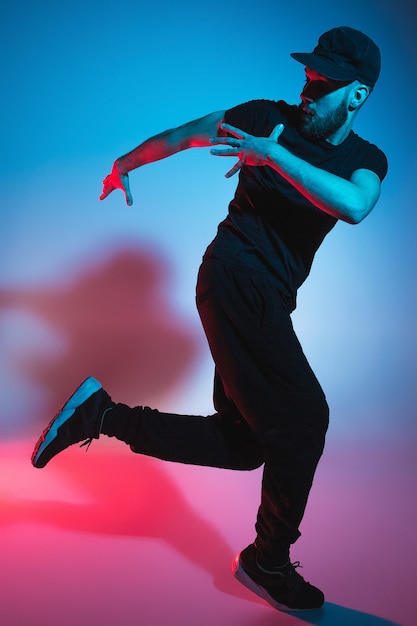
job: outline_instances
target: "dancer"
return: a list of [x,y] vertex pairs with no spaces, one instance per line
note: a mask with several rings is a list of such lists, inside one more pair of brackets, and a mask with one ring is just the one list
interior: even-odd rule
[[117,160],[103,182],[102,200],[117,188],[123,191],[128,206],[133,203],[128,174],[134,169],[192,147],[212,147],[211,155],[238,158],[226,176],[240,172],[237,188],[225,220],[220,223],[216,237],[205,253],[197,280],[197,306],[215,364],[214,393],[215,414],[207,417],[164,413],[144,406],[131,407],[114,402],[94,377],[86,378],[39,438],[32,457],[34,467],[43,467],[57,454],[76,442],[89,442],[103,434],[116,437],[130,446],[132,451],[170,461],[248,471],[263,465],[263,479],[254,542],[235,556],[231,566],[237,579],[280,611],[320,609],[324,601],[323,592],[303,579],[290,559],[290,546],[296,541],[318,461],[322,454],[328,422],[328,408],[325,395],[308,363],[292,327],[290,314],[295,308],[297,290],[308,276],[316,250],[339,219],[354,225],[364,219],[376,204],[387,169],[386,156],[374,145],[359,137],[352,129],[355,118],[373,89],[380,71],[380,53],[375,43],[359,30],[341,26],[324,33],[312,53],[292,53],[292,57],[304,65],[306,78],[299,106],[281,101],[255,100],[224,111],[219,111],[156,135]]

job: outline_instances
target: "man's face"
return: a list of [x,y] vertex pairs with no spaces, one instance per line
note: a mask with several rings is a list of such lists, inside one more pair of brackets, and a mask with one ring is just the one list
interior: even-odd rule
[[309,68],[306,68],[306,83],[300,96],[302,101],[299,107],[299,129],[302,135],[313,141],[328,139],[346,122],[348,115],[348,91],[347,86],[350,82],[335,81],[324,76]]

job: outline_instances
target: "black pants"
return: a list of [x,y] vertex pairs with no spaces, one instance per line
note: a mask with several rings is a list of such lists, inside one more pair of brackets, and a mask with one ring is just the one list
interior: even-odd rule
[[257,545],[268,561],[280,560],[285,551],[300,535],[298,528],[302,518],[316,467],[323,450],[328,421],[328,409],[324,394],[304,355],[293,329],[288,309],[276,288],[262,275],[240,266],[209,258],[200,268],[197,286],[197,306],[215,364],[214,399],[216,414],[208,417],[169,414],[145,407],[136,407],[128,438],[132,451],[178,462],[248,471],[264,464],[261,500],[256,524]]

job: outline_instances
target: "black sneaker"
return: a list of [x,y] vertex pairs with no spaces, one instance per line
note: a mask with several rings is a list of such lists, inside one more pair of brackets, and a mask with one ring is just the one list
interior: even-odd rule
[[275,608],[282,611],[309,611],[319,609],[324,603],[324,595],[319,589],[309,584],[296,571],[296,567],[301,566],[298,562],[293,564],[289,563],[286,567],[279,571],[270,573],[260,569],[257,563],[257,549],[255,544],[252,544],[235,556],[232,562],[232,571],[236,579]]
[[93,438],[98,439],[101,431],[102,424],[106,411],[115,406],[110,397],[102,388],[101,384],[92,377],[88,377],[77,389],[43,432],[34,449],[31,460],[34,467],[43,468],[54,456],[73,444],[84,441],[86,445],[91,443]]

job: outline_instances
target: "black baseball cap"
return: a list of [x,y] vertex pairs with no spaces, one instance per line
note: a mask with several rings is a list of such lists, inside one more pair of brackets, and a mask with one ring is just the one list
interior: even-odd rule
[[311,53],[291,53],[293,58],[326,77],[334,80],[347,81],[359,80],[371,88],[376,84],[380,71],[381,61],[379,48],[369,37],[360,31],[346,26],[342,26],[331,29],[319,37],[318,44]]

